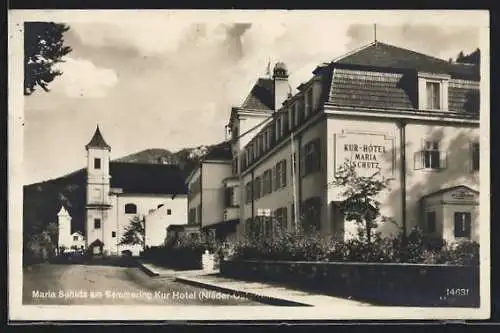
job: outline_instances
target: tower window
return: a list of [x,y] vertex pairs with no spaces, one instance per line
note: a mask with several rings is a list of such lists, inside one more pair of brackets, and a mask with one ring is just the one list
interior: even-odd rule
[[172,212],[171,209],[167,209],[167,215],[171,215]]
[[94,229],[100,229],[101,227],[101,219],[97,218],[95,219],[94,220]]
[[114,230],[112,233],[112,238],[115,238],[116,237],[116,233]]
[[137,206],[135,204],[129,203],[125,205],[125,214],[136,214],[137,212]]
[[99,158],[94,158],[94,169],[101,169],[101,159]]

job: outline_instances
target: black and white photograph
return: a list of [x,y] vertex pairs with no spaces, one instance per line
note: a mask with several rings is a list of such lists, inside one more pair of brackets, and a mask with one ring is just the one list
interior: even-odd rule
[[283,319],[488,319],[490,314],[489,111],[489,34],[487,11],[306,11],[302,10],[218,11],[131,10],[35,11],[9,11],[9,298],[11,320],[236,320]]

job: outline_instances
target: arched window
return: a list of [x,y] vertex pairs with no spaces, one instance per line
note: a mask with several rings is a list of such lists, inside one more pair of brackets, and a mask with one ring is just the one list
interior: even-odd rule
[[137,212],[137,208],[135,204],[129,203],[125,205],[125,214],[136,214]]

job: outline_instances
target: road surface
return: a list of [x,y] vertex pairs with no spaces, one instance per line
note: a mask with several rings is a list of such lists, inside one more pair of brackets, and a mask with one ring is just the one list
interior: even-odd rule
[[111,305],[124,305],[128,304],[141,305],[264,305],[235,295],[225,294],[176,282],[168,278],[150,278],[138,268],[100,265],[69,265],[41,264],[25,268],[23,274],[23,304],[69,305],[73,304],[90,305],[96,304]]

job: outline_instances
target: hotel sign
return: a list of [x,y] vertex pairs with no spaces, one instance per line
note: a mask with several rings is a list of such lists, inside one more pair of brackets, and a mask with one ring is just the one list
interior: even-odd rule
[[337,173],[339,168],[346,160],[354,163],[359,176],[369,176],[379,171],[387,177],[392,177],[394,174],[395,156],[394,145],[394,138],[389,136],[384,133],[366,132],[352,132],[345,131],[335,135],[335,163],[336,167],[335,172]]

